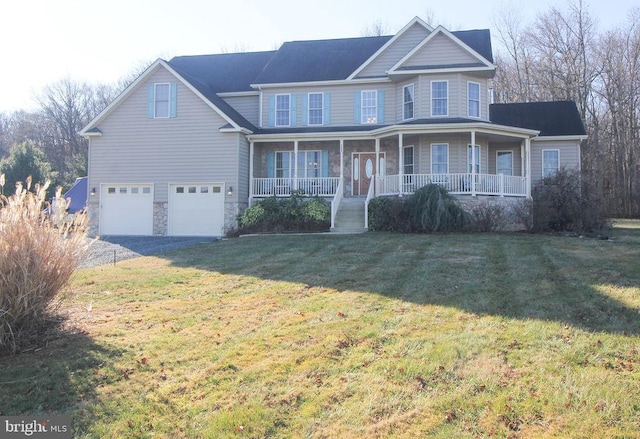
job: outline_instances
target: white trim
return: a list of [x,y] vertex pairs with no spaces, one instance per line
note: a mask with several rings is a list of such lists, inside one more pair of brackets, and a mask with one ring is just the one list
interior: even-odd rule
[[545,174],[545,166],[544,153],[548,151],[556,151],[557,153],[557,158],[558,166],[556,172],[560,170],[561,166],[560,155],[560,149],[556,148],[547,148],[541,150],[541,172],[542,178],[548,177]]
[[[405,121],[415,119],[416,108],[415,101],[416,101],[415,96],[415,84],[413,81],[412,83],[404,85],[402,88],[402,120]],[[405,110],[405,105],[406,103],[404,99],[405,97],[405,89],[408,87],[413,87],[412,96],[412,111],[413,115],[409,118],[406,117]]]
[[399,31],[377,51],[348,77],[347,80],[352,80],[362,71],[367,67],[383,52],[396,41],[399,37],[410,29],[416,23],[422,26],[429,32],[433,32],[433,28],[417,16],[406,25]]
[[358,84],[379,83],[383,82],[388,83],[394,82],[386,76],[384,77],[368,78],[349,80],[338,80],[316,81],[296,82],[278,83],[256,84],[250,84],[252,88],[262,89],[279,88],[286,88],[290,87],[303,88],[313,86],[318,86],[323,87],[337,85],[349,85]]
[[165,61],[159,58],[150,66],[117,97],[79,132],[79,135],[85,136],[88,131],[95,127],[101,122],[138,88],[140,84],[144,82],[162,66],[170,73],[192,92],[201,99],[221,117],[236,129],[240,131],[241,127],[237,124],[227,115],[204,96],[179,74]]
[[564,141],[575,140],[580,142],[588,139],[588,136],[584,135],[568,135],[564,136],[538,136],[530,140],[535,141],[541,142],[545,141]]
[[393,73],[415,54],[424,46],[430,42],[436,35],[443,34],[448,37],[484,65],[489,68],[495,69],[494,65],[481,55],[472,49],[458,38],[442,26],[439,26],[413,49],[408,53],[387,72],[389,74]]
[[467,144],[467,149],[466,153],[467,159],[467,172],[469,173],[482,174],[482,163],[481,159],[482,155],[482,145],[478,144],[477,140],[475,145],[478,149],[478,152],[475,163],[478,167],[478,171],[476,173],[473,169],[469,170],[469,166],[473,166],[473,149],[472,152],[472,159],[469,163],[469,151],[472,146],[472,143]]
[[[307,126],[320,126],[324,125],[325,118],[324,109],[325,104],[324,99],[325,92],[308,92],[307,95]],[[320,108],[321,114],[321,123],[311,123],[311,95],[321,95],[321,104]]]
[[455,67],[453,68],[423,69],[410,70],[392,71],[387,71],[388,77],[407,76],[413,76],[421,74],[455,73],[476,72],[491,72],[495,71],[495,68],[481,67]]
[[[292,111],[292,107],[291,103],[292,99],[292,93],[280,93],[274,95],[274,107],[273,111],[274,119],[274,127],[291,127]],[[287,108],[288,117],[287,124],[278,124],[278,96],[288,96],[289,100],[288,101],[288,110]],[[285,110],[280,110],[283,111]]]
[[514,162],[515,164],[514,157],[515,155],[513,150],[496,150],[496,155],[495,159],[496,159],[495,163],[496,167],[496,174],[499,174],[498,159],[499,154],[502,153],[510,153],[511,155],[511,176],[513,176],[515,168],[514,167]]
[[217,93],[217,96],[222,98],[233,97],[238,97],[255,96],[259,96],[260,92],[261,91],[255,90],[257,91],[253,91],[231,92],[225,92]]
[[[481,98],[482,92],[481,94],[482,87],[481,83],[474,81],[467,81],[466,96],[467,116],[473,118],[481,118],[482,114],[482,102]],[[478,115],[476,116],[469,114],[469,108],[470,98],[469,87],[472,83],[478,86]]]
[[[429,104],[430,102],[430,111],[429,113],[431,118],[444,117],[448,117],[449,115],[450,100],[449,85],[449,80],[431,80],[430,83],[429,95],[430,97]],[[442,82],[446,83],[446,114],[441,114],[433,115],[433,103],[434,99],[433,94],[433,84],[436,83],[442,83]]]
[[[430,144],[430,155],[429,159],[430,167],[430,173],[432,174],[436,174],[433,169],[433,147],[436,146],[446,146],[446,156],[447,156],[446,160],[447,172],[444,174],[448,174],[450,170],[449,155],[449,151],[450,147],[449,143],[435,142]],[[439,174],[441,173],[436,173]]]

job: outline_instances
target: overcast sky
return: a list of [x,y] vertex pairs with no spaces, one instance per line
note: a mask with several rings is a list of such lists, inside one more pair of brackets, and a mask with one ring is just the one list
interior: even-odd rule
[[[379,20],[390,33],[395,33],[416,16],[425,19],[429,14],[435,18],[433,25],[441,24],[451,30],[489,28],[496,35],[494,18],[507,0],[367,0],[325,0],[318,2],[298,0],[70,0],[4,0],[0,9],[1,66],[0,71],[0,112],[35,108],[33,97],[46,85],[67,77],[77,81],[112,83],[125,76],[141,64],[158,58],[169,59],[173,56],[229,52],[239,49],[246,51],[273,50],[285,41],[353,37],[361,36],[364,29]],[[625,22],[627,12],[638,5],[637,0],[585,0],[593,17],[599,21],[600,29],[609,29]],[[565,0],[510,0],[522,13],[526,22],[555,5],[565,9]]]

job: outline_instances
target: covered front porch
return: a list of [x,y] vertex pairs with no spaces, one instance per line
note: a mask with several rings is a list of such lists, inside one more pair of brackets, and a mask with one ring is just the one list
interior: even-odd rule
[[456,196],[530,197],[530,141],[537,132],[478,123],[471,127],[449,124],[442,126],[399,126],[364,133],[320,134],[294,133],[252,136],[250,144],[250,201],[268,197],[288,197],[294,192],[305,195],[322,197],[339,200],[343,197],[372,197],[410,194],[427,184],[439,184]]

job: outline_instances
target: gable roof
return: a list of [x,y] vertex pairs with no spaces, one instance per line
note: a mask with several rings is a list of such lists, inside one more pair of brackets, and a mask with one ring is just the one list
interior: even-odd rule
[[344,80],[393,37],[390,36],[350,38],[328,40],[296,41],[284,43],[259,76],[255,77],[254,84],[274,84],[319,81]]
[[482,29],[480,30],[476,30],[454,31],[450,33],[456,37],[488,61],[494,63],[491,41],[490,31],[487,29]]
[[578,110],[574,101],[557,101],[553,102],[541,102],[498,104],[490,104],[490,121],[496,124],[538,130],[541,136],[586,136],[586,131]]

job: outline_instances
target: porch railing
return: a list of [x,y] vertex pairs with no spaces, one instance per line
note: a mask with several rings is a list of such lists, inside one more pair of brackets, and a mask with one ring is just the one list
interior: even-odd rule
[[336,194],[340,180],[339,177],[322,177],[318,178],[254,178],[252,182],[253,188],[253,197],[287,196],[291,195],[292,191],[297,190],[306,195],[315,195],[323,197],[332,197]]
[[343,197],[343,188],[342,190],[343,185],[342,181],[340,181],[337,188],[336,192],[331,202],[331,229],[335,228],[335,219],[341,202]]
[[451,173],[453,174],[424,174],[388,175],[377,178],[377,195],[391,195],[403,193],[412,193],[416,190],[431,183],[439,184],[452,194],[464,194],[508,196],[515,196],[522,197],[526,196],[526,177],[507,176],[502,174],[490,174]]

